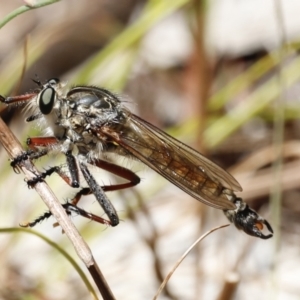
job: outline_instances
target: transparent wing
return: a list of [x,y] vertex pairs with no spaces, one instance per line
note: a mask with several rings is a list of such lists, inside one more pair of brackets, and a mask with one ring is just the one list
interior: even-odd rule
[[224,188],[234,191],[241,191],[242,189],[238,182],[227,172],[215,164],[193,149],[177,140],[161,130],[137,116],[132,114],[130,115],[125,124],[118,124],[114,130],[109,127],[102,128],[101,132],[110,137],[116,143],[125,149],[132,155],[187,193],[196,199],[210,206],[220,209],[236,209],[235,205],[230,201],[223,192]]

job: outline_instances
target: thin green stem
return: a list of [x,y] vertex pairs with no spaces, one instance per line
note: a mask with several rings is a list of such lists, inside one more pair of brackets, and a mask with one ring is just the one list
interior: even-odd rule
[[282,9],[280,1],[276,0],[274,2],[276,16],[276,20],[278,25],[278,32],[280,40],[280,50],[278,53],[278,57],[279,63],[277,69],[277,76],[278,86],[280,90],[277,100],[274,103],[274,128],[273,141],[275,156],[276,158],[273,163],[274,184],[271,190],[270,198],[272,202],[272,212],[273,218],[277,228],[276,243],[276,251],[279,252],[280,242],[280,232],[281,210],[281,202],[282,186],[281,182],[283,163],[283,154],[284,132],[285,112],[284,108],[285,104],[285,94],[286,84],[282,69],[283,69],[284,60],[286,51],[283,46],[286,41],[286,37],[284,27],[284,22],[282,13]]
[[55,243],[42,234],[33,230],[24,228],[17,228],[13,227],[11,228],[0,228],[0,234],[5,233],[25,233],[37,236],[38,237],[48,244],[54,249],[55,249],[67,259],[71,264],[77,272],[80,277],[90,293],[95,300],[98,299],[97,295],[94,289],[84,272],[79,265],[66,250],[65,250],[56,243]]
[[272,284],[271,295],[272,299],[278,295],[280,282],[279,281],[277,259],[279,254],[280,248],[281,209],[282,193],[282,182],[283,160],[284,127],[285,123],[285,110],[284,112],[285,100],[286,82],[283,73],[284,60],[286,52],[283,46],[286,42],[286,36],[285,32],[283,14],[281,1],[277,0],[274,0],[275,18],[277,24],[280,52],[279,50],[278,57],[279,63],[277,69],[277,81],[280,91],[278,97],[274,103],[274,119],[273,142],[275,159],[272,165],[274,183],[270,192],[270,197],[272,213],[272,217],[274,224],[273,228],[276,233],[274,243],[275,247]]
[[55,3],[56,2],[61,1],[59,0],[44,0],[46,1],[41,1],[31,6],[28,5],[22,6],[16,9],[4,17],[0,22],[0,29],[5,25],[11,20],[21,14],[30,10],[38,8]]

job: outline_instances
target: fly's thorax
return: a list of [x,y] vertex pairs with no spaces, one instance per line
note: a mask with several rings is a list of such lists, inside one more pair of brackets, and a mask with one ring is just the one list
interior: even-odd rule
[[106,94],[108,93],[104,90],[92,87],[88,88],[78,87],[73,89],[68,93],[67,97],[73,105],[74,114],[84,116],[89,119],[90,122],[96,124],[96,123],[100,126],[117,118],[120,113],[120,101],[111,94]]
[[120,147],[117,144],[113,143],[103,130],[104,127],[109,128],[117,134],[127,128],[125,125],[131,115],[122,105],[120,100],[112,93],[104,89],[93,87],[78,86],[71,89],[66,93],[64,93],[62,87],[57,79],[52,79],[43,85],[39,83],[41,89],[36,98],[36,111],[34,115],[39,115],[39,121],[41,126],[46,130],[48,134],[53,135],[60,141],[60,146],[64,149],[70,150],[74,148],[78,149],[78,153],[94,158],[98,157],[98,153],[114,151]]

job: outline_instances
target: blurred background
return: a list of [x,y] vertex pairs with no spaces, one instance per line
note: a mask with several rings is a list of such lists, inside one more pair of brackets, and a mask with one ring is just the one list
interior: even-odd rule
[[[9,21],[0,31],[0,95],[14,95],[32,91],[36,86],[31,79],[37,76],[42,81],[55,77],[67,81],[69,85],[82,84],[101,86],[116,92],[130,109],[141,117],[195,148],[235,176],[244,189],[238,195],[272,224],[275,234],[273,238],[265,241],[248,236],[232,226],[213,233],[197,246],[178,268],[159,299],[299,299],[300,257],[300,122],[299,80],[300,72],[299,42],[300,38],[299,1],[259,0],[164,1],[150,0],[65,0],[24,13]],[[161,282],[178,259],[199,236],[216,226],[228,223],[222,212],[198,202],[147,168],[136,162],[121,159],[122,164],[137,173],[142,180],[138,187],[108,194],[122,220],[119,226],[112,228],[75,216],[71,218],[93,252],[94,256],[117,299],[152,299]],[[83,281],[67,259],[37,236],[20,230],[9,231],[5,229],[32,220],[47,210],[35,191],[27,188],[22,174],[18,175],[10,168],[7,153],[1,147],[0,202],[0,265],[0,299],[89,299],[90,295]],[[26,115],[21,107],[7,108],[1,105],[1,116],[24,145],[27,137],[41,134],[40,130],[24,122]],[[50,219],[36,226],[31,232],[37,231],[62,247],[84,268],[67,239],[58,227],[53,228],[54,219]],[[76,191],[65,184],[56,174],[46,180],[62,202],[74,195]],[[0,22],[25,2],[20,1],[0,1]],[[81,200],[80,207],[102,216],[101,209],[92,195]],[[40,169],[62,163],[63,157],[49,156],[36,162]],[[100,170],[95,170],[99,183],[110,183],[120,180]]]

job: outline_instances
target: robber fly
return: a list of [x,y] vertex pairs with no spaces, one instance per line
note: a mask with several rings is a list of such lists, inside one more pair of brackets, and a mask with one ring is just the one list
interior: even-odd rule
[[[46,136],[28,138],[27,143],[29,150],[13,160],[11,164],[16,171],[18,164],[27,158],[34,159],[47,154],[52,151],[58,151],[64,154],[66,158],[67,171],[60,166],[53,167],[38,175],[32,180],[28,181],[28,185],[32,186],[54,172],[60,176],[72,187],[79,187],[79,172],[81,172],[88,186],[80,190],[71,201],[63,205],[68,214],[74,211],[83,216],[99,222],[116,226],[119,222],[117,212],[107,197],[105,192],[133,187],[140,182],[140,178],[130,170],[104,160],[104,153],[112,153],[120,156],[133,158],[145,164],[175,185],[196,199],[212,207],[223,210],[228,219],[238,228],[250,235],[266,239],[272,237],[273,231],[269,223],[248,206],[245,202],[234,194],[242,189],[238,182],[228,173],[193,149],[177,140],[153,125],[140,118],[125,108],[119,98],[107,90],[91,86],[77,86],[67,90],[58,79],[50,79],[44,84],[37,80],[33,80],[39,86],[34,92],[14,97],[0,97],[0,101],[7,104],[19,104],[27,101],[32,111],[32,115],[25,120],[29,122],[36,121],[47,129],[50,135]],[[88,164],[101,168],[125,179],[129,182],[107,186],[100,186],[90,172]],[[109,221],[84,211],[77,206],[82,195],[93,194],[108,217]],[[28,225],[33,226],[38,222],[49,217],[52,213],[48,212]],[[270,233],[265,235],[262,231],[265,224]]]

